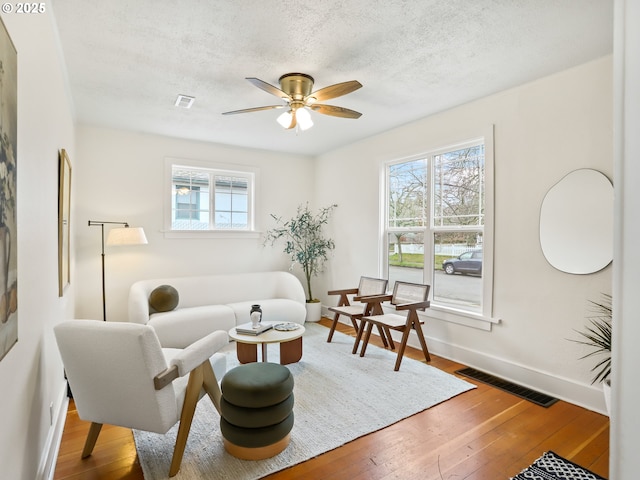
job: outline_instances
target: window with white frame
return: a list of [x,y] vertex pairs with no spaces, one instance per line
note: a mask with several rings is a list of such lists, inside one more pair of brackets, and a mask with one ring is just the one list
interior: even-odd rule
[[253,210],[255,182],[255,173],[251,171],[236,171],[182,163],[170,162],[171,202],[170,231],[254,231]]
[[390,287],[397,280],[431,284],[432,308],[481,317],[491,317],[491,268],[485,268],[484,262],[492,257],[492,252],[488,252],[485,232],[487,217],[487,197],[485,137],[476,140],[429,152],[415,157],[385,163],[385,200],[383,261]]

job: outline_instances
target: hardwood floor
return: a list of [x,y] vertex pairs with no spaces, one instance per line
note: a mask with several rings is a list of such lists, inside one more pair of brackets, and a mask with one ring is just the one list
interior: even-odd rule
[[[334,450],[265,478],[271,480],[311,479],[388,480],[394,479],[447,480],[487,480],[508,479],[530,464],[545,451],[550,450],[604,477],[608,477],[609,437],[609,421],[607,417],[561,401],[546,409],[481,383],[471,381],[477,388],[374,433],[367,435]],[[90,424],[79,420],[72,402],[67,417],[55,473],[54,480],[140,480],[144,478],[137,457],[131,429],[104,425],[92,456],[82,461],[79,456]],[[431,365],[450,373],[464,366],[432,355]],[[419,360],[422,353],[410,347],[405,356]],[[340,324],[338,330],[351,335],[352,329]],[[328,321],[324,319],[320,322],[327,327]]]

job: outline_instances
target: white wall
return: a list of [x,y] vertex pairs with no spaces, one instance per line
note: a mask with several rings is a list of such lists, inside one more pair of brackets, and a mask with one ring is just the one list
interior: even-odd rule
[[637,478],[640,467],[640,458],[637,454],[640,434],[640,412],[637,406],[640,395],[640,386],[637,369],[640,364],[640,350],[637,345],[640,334],[638,285],[640,285],[640,259],[638,247],[638,238],[640,234],[640,192],[637,185],[640,174],[640,138],[638,134],[640,127],[640,32],[637,27],[637,21],[640,17],[640,0],[617,0],[615,11],[615,35],[614,44],[615,68],[615,171],[616,191],[614,289],[614,297],[611,429],[610,440],[610,478],[623,480]]
[[[489,371],[593,409],[604,411],[601,389],[589,386],[591,362],[577,359],[585,353],[581,346],[566,340],[576,336],[574,329],[582,329],[589,310],[588,299],[599,299],[601,292],[611,293],[611,266],[596,274],[579,276],[560,272],[548,264],[541,251],[538,228],[540,206],[546,192],[567,173],[577,168],[594,168],[612,178],[612,57],[607,57],[508,91],[438,114],[321,156],[316,164],[316,204],[339,203],[332,225],[337,248],[330,268],[321,280],[319,291],[356,285],[360,275],[377,275],[380,248],[379,197],[381,163],[482,135],[485,125],[495,124],[495,239],[493,316],[502,321],[489,332],[432,319],[428,321],[425,331],[432,351]],[[322,299],[325,305],[337,301],[325,295]]]
[[288,216],[295,213],[297,205],[313,198],[313,158],[180,140],[165,137],[85,126],[77,130],[78,167],[73,170],[79,200],[74,220],[76,253],[75,283],[77,291],[76,317],[102,319],[100,248],[101,249],[100,227],[87,227],[88,220],[107,221],[127,221],[130,225],[144,227],[149,244],[144,246],[105,247],[107,315],[108,320],[126,320],[128,288],[133,282],[140,279],[215,273],[285,270],[289,268],[288,258],[281,252],[282,247],[262,247],[262,238],[208,238],[188,239],[166,238],[163,233],[163,197],[170,193],[164,191],[164,157],[172,157],[258,167],[257,226],[263,230],[274,226],[268,214]]
[[58,297],[57,238],[58,150],[65,147],[74,162],[75,158],[73,123],[60,64],[49,4],[46,13],[29,15],[3,14],[2,18],[18,52],[18,141],[17,152],[18,184],[18,342],[0,363],[0,475],[3,479],[30,480],[37,479],[46,467],[43,462],[56,460],[47,456],[56,442],[50,419],[50,403],[58,420],[65,397],[65,386],[62,366],[52,334],[52,327],[61,321],[72,317],[74,298],[72,287],[62,299]]

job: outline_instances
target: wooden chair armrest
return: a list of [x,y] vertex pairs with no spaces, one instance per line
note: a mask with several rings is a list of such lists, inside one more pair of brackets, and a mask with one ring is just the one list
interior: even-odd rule
[[392,294],[381,294],[377,295],[374,295],[358,297],[358,301],[366,304],[365,310],[364,314],[374,316],[383,314],[382,303],[386,301],[390,301],[392,298]]
[[381,303],[385,301],[389,301],[393,298],[391,294],[381,294],[377,295],[372,295],[368,296],[354,297],[354,301],[359,301],[362,303]]
[[350,289],[345,289],[331,290],[326,293],[329,295],[338,295],[355,294],[358,292],[358,288],[348,288]]
[[160,390],[170,384],[171,382],[179,377],[178,367],[175,365],[168,368],[154,377],[154,384],[155,390]]
[[430,301],[426,300],[428,301],[418,302],[414,302],[402,304],[395,305],[396,310],[415,310],[428,308],[430,305]]

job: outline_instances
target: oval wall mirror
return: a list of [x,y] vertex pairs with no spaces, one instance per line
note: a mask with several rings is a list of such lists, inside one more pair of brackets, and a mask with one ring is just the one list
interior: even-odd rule
[[613,256],[613,206],[614,198],[613,185],[605,175],[593,169],[579,169],[568,174],[549,190],[542,203],[540,215],[540,241],[544,256],[553,267],[564,272],[575,274],[589,274],[601,270],[611,263]]

